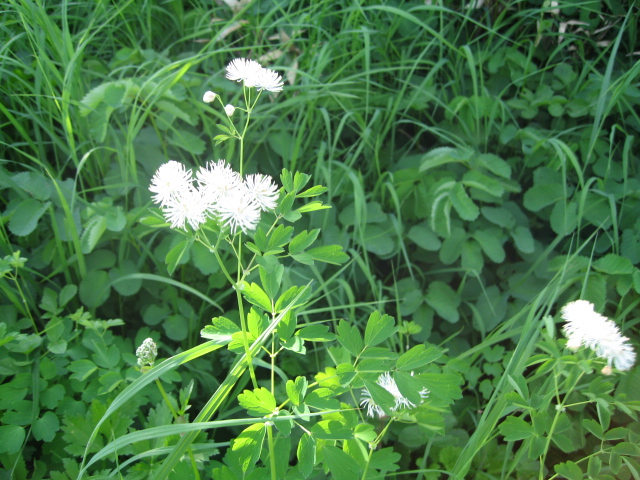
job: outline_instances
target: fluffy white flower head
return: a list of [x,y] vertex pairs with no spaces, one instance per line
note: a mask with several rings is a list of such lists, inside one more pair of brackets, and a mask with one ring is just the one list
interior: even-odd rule
[[[401,408],[407,409],[416,407],[416,405],[408,399],[402,395],[398,388],[397,384],[388,371],[379,376],[376,383],[392,394],[395,400],[395,405],[390,409],[394,412]],[[375,413],[379,417],[383,417],[386,415],[383,409],[375,403],[368,389],[364,388],[361,393],[362,399],[360,405],[367,408],[367,415],[373,418]],[[419,393],[423,400],[427,398],[429,391],[424,387]]]
[[171,228],[184,228],[187,222],[194,230],[198,229],[200,225],[206,222],[207,205],[200,191],[192,187],[190,190],[183,192],[175,198],[174,198],[164,207],[163,212],[166,220],[171,223]]
[[223,158],[216,162],[210,161],[205,167],[201,167],[196,174],[197,181],[201,192],[206,202],[210,204],[210,209],[215,210],[215,204],[222,198],[237,190],[241,187],[242,180],[238,172],[234,171],[230,165]]
[[243,58],[236,58],[229,63],[226,68],[226,78],[233,81],[243,82],[244,86],[251,87],[255,86],[263,68],[258,62]]
[[207,91],[203,96],[203,102],[207,103],[211,103],[215,100],[216,96],[216,94],[215,93],[211,91]]
[[263,68],[258,75],[257,80],[255,84],[256,88],[260,91],[265,90],[272,92],[281,92],[283,88],[283,84],[282,77],[274,71],[269,69]]
[[223,223],[229,227],[233,236],[240,228],[245,233],[249,230],[254,230],[260,220],[260,211],[259,206],[241,189],[239,189],[220,199],[217,204],[217,213]]
[[150,190],[156,193],[153,200],[160,204],[165,220],[171,224],[171,228],[185,228],[188,223],[196,231],[210,216],[230,228],[232,235],[239,230],[246,232],[255,229],[260,219],[261,211],[273,210],[277,205],[279,189],[270,176],[259,174],[250,175],[244,180],[223,158],[216,162],[211,161],[197,171],[194,179],[190,170],[186,170],[180,162],[172,161],[162,165],[154,177]]
[[251,200],[258,205],[260,209],[264,211],[275,209],[279,195],[279,189],[272,179],[269,175],[255,174],[246,177],[244,184],[247,193]]
[[564,333],[567,338],[567,347],[574,350],[584,346],[594,351],[598,357],[606,359],[609,366],[614,365],[617,369],[622,371],[629,370],[635,362],[636,355],[632,346],[628,343],[629,338],[622,336],[619,328],[613,321],[595,312],[593,304],[584,300],[577,300],[566,305],[561,309],[561,317],[567,322],[563,328]]
[[180,195],[191,188],[192,176],[191,170],[187,170],[184,165],[179,162],[171,160],[158,168],[152,180],[149,190],[155,193],[152,198],[155,203],[165,206]]
[[224,108],[226,115],[230,117],[233,115],[236,109],[233,105],[229,104],[227,104]]
[[281,92],[283,88],[283,81],[281,75],[274,71],[263,67],[257,62],[252,60],[242,58],[238,58],[231,61],[226,68],[226,78],[233,81],[243,82],[243,85],[247,87],[256,87],[259,91],[266,90],[272,92]]

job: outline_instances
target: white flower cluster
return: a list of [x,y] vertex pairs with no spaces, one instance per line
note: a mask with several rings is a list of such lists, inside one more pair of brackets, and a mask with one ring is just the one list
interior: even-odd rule
[[187,170],[183,164],[172,160],[160,166],[153,178],[149,188],[154,194],[153,201],[160,205],[166,220],[171,224],[171,228],[184,228],[187,223],[196,231],[209,218],[214,218],[230,228],[232,235],[240,229],[245,233],[255,228],[260,218],[261,211],[273,210],[277,205],[279,189],[270,176],[259,174],[250,175],[243,179],[225,160],[212,161],[197,171],[194,179],[191,169]]
[[[408,399],[402,395],[395,381],[389,372],[387,372],[380,375],[376,383],[392,394],[395,400],[395,405],[390,409],[394,412],[401,408],[414,408],[417,406]],[[385,416],[384,410],[378,405],[374,401],[368,389],[364,388],[361,394],[363,398],[361,401],[361,406],[366,407],[368,416],[373,417],[376,412],[379,418]],[[427,398],[429,391],[424,387],[419,393],[423,400]]]
[[[242,58],[236,58],[227,65],[226,70],[226,78],[233,81],[242,82],[245,87],[256,88],[259,92],[264,90],[275,93],[281,92],[284,84],[281,75],[274,71],[263,67],[257,62],[253,60]],[[206,91],[203,96],[203,102],[208,103],[214,102],[219,96],[215,93],[211,91]],[[229,118],[235,113],[236,107],[228,103],[223,107],[226,114]]]
[[153,365],[157,356],[157,347],[155,343],[152,338],[146,338],[143,342],[136,350],[136,355],[138,358],[138,363],[141,367],[147,364]]
[[598,357],[606,359],[609,366],[613,365],[620,371],[629,370],[635,362],[636,355],[632,347],[628,342],[629,338],[622,336],[619,327],[611,320],[594,311],[594,305],[584,300],[577,300],[566,305],[561,309],[561,317],[567,322],[563,328],[567,341],[567,347],[575,351],[582,346],[586,346],[595,352]]
[[272,92],[280,92],[283,88],[283,84],[282,77],[274,71],[263,67],[256,61],[242,58],[237,58],[230,62],[226,68],[226,78],[233,81],[243,82],[244,87],[255,87],[259,91],[266,90]]

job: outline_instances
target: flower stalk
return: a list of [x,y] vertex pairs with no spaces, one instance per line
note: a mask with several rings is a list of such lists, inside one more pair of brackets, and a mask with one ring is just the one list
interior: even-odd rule
[[[271,177],[263,174],[244,175],[245,137],[249,127],[252,113],[262,91],[281,92],[283,87],[282,77],[274,71],[264,68],[253,60],[238,58],[229,63],[226,69],[226,79],[243,83],[243,94],[246,108],[241,108],[246,114],[242,131],[237,130],[231,118],[239,107],[223,103],[221,96],[211,91],[204,92],[203,103],[219,102],[229,121],[228,135],[221,135],[215,138],[217,143],[235,137],[240,143],[239,168],[237,172],[223,159],[208,162],[194,173],[179,162],[171,160],[160,167],[155,174],[149,188],[153,194],[152,199],[158,205],[170,228],[193,232],[195,239],[207,247],[214,255],[223,273],[236,293],[243,344],[247,365],[254,388],[258,387],[257,379],[253,366],[243,297],[239,287],[242,283],[246,274],[242,261],[243,251],[243,235],[256,228],[262,212],[275,211],[280,190]],[[223,237],[229,243],[237,259],[235,280],[227,270],[217,249]],[[213,248],[207,237],[204,226],[212,223],[217,226],[218,238]],[[255,87],[257,94],[252,94]]]

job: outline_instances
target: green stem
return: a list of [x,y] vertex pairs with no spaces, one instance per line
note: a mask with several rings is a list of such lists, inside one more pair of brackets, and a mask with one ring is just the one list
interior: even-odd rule
[[176,420],[177,421],[179,416],[177,412],[174,408],[159,379],[156,379],[155,382],[160,392],[163,397],[165,402],[169,408],[175,421]]
[[[247,336],[248,330],[244,310],[242,296],[240,290],[235,288],[238,304],[244,348],[247,359],[247,363],[252,383],[254,388],[258,388],[257,380],[253,366],[252,359]],[[238,243],[237,258],[238,262],[237,271],[237,280],[236,285],[239,285],[243,277],[243,270],[241,261],[242,247],[242,235],[241,231],[238,235]]]
[[375,449],[386,433],[390,426],[395,419],[391,416],[387,424],[373,442],[370,442],[369,447],[369,453],[365,467],[362,475],[361,480],[366,480],[366,476],[368,471],[369,465],[371,461],[373,453]]
[[221,270],[229,282],[231,286],[235,289],[236,287],[236,283],[230,275],[223,262],[223,261],[218,252],[218,248],[220,241],[222,237],[220,234],[215,246],[211,246],[206,236],[204,238],[206,242],[198,235],[198,241],[210,250],[214,255],[219,265]]
[[[241,280],[244,280],[249,273],[257,267],[253,265],[257,255],[254,253],[250,259],[248,264],[246,268],[244,270]],[[266,235],[268,237],[275,227],[280,219],[282,218],[279,214],[267,232]]]
[[237,280],[234,280],[226,268],[218,252],[218,247],[223,235],[219,235],[215,246],[211,246],[206,237],[197,239],[204,245],[212,251],[223,273],[236,292],[243,340],[243,345],[247,359],[249,371],[254,388],[258,388],[257,380],[253,366],[247,334],[248,330],[246,320],[244,313],[243,300],[239,288],[240,283],[244,278],[244,273],[241,260],[242,233],[238,233],[238,250],[236,250],[237,264]]
[[192,450],[190,446],[188,449],[188,454],[190,459],[194,474],[194,478],[197,480],[200,480],[200,477],[195,458]]
[[240,162],[239,173],[242,178],[244,171],[244,140],[250,121],[252,111],[258,100],[260,96],[261,92],[259,92],[251,104],[251,88],[243,87],[243,93],[247,109],[246,110],[247,115],[243,131],[241,136],[238,132],[238,138],[240,142]]
[[366,464],[362,475],[361,480],[365,480],[372,457],[374,449],[374,447],[370,444],[369,448],[369,452]]
[[243,300],[239,288],[240,283],[244,280],[244,272],[241,261],[242,233],[238,233],[238,249],[235,251],[237,260],[237,280],[233,280],[230,274],[226,268],[218,252],[219,244],[223,236],[218,234],[218,240],[215,246],[211,246],[206,235],[198,236],[198,241],[210,250],[214,255],[223,273],[236,293],[240,318],[243,341],[243,345],[248,363],[248,367],[252,382],[254,388],[258,388],[257,380],[252,362],[249,344],[247,334],[248,330],[246,320],[244,313]]
[[556,412],[547,436],[544,450],[540,460],[540,465],[539,476],[540,480],[544,479],[544,469],[546,458],[554,431],[561,415],[565,407],[565,402],[573,391],[585,372],[580,372],[571,386],[567,390],[562,401],[560,398],[559,386],[557,384],[557,376],[555,376],[556,380],[556,397],[557,399]]
[[[257,380],[253,366],[247,335],[247,324],[244,312],[242,296],[239,289],[235,288],[237,299],[240,318],[244,349],[247,360],[247,364],[252,382],[254,388],[258,388]],[[238,134],[238,138],[240,143],[240,161],[239,172],[241,178],[243,175],[244,147],[244,139],[249,123],[251,112],[251,108],[249,104],[250,89],[243,86],[243,93],[247,107],[247,118],[242,135]],[[239,286],[244,277],[244,272],[241,261],[242,253],[242,231],[238,235],[238,247],[236,252],[237,262],[237,281],[232,283],[235,287]]]
[[272,335],[272,346],[270,355],[271,363],[271,391],[272,395],[275,395],[275,359],[277,355],[275,351],[275,331]]
[[416,476],[416,480],[422,480],[424,475],[423,469],[424,471],[426,468],[427,460],[432,444],[432,440],[430,439],[427,443],[422,457],[420,461],[419,467],[420,471],[417,477]]
[[241,179],[243,175],[244,151],[244,138],[246,134],[248,127],[252,110],[249,104],[250,93],[250,89],[243,87],[243,92],[247,109],[246,111],[247,115],[243,131],[241,135],[239,135],[240,149],[240,159],[239,172]]
[[275,444],[273,438],[273,431],[272,433],[273,426],[269,424],[266,424],[268,438],[270,463],[271,475],[271,480],[277,480],[276,473],[275,450]]

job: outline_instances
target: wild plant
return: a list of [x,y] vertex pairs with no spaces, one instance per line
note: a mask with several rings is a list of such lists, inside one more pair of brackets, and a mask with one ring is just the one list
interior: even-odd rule
[[[165,478],[187,453],[191,471],[197,476],[200,469],[208,469],[214,478],[285,478],[293,474],[308,477],[315,471],[331,471],[336,479],[355,475],[370,479],[398,468],[399,455],[390,448],[377,448],[392,423],[417,424],[436,430],[443,427],[433,412],[445,409],[460,392],[451,387],[461,382],[457,375],[442,372],[433,362],[443,354],[436,346],[406,344],[399,350],[391,340],[398,330],[393,317],[375,311],[370,314],[363,337],[358,328],[343,319],[300,322],[300,314],[309,308],[317,292],[310,283],[283,288],[283,272],[288,261],[311,267],[317,262],[339,265],[349,260],[339,245],[312,246],[321,233],[317,227],[298,231],[293,224],[309,213],[330,207],[316,198],[328,190],[320,185],[308,187],[309,175],[284,169],[280,176],[281,188],[269,175],[244,173],[244,141],[259,98],[283,91],[282,76],[252,60],[239,58],[227,65],[226,78],[242,83],[243,106],[227,105],[219,95],[209,91],[202,96],[205,103],[219,102],[227,123],[219,126],[223,133],[213,138],[217,145],[231,140],[240,144],[236,171],[228,160],[211,161],[194,172],[178,161],[165,162],[150,181],[153,201],[159,206],[141,221],[152,228],[169,228],[183,238],[165,257],[171,274],[193,242],[202,244],[215,258],[237,300],[238,322],[220,315],[200,332],[207,342],[155,365],[155,343],[149,338],[137,351],[144,374],[119,394],[96,426],[96,432],[107,418],[153,380],[158,384],[163,373],[179,365],[227,346],[236,357],[221,384],[191,423],[176,423],[157,429],[141,430],[116,439],[86,461],[79,476],[99,460],[114,454],[125,445],[140,439],[180,434],[179,440],[160,455],[165,457],[159,465],[152,463],[154,478]],[[208,467],[202,444],[194,444],[204,430],[242,428],[229,443],[222,461]],[[277,364],[284,351],[296,355],[315,355],[325,367],[312,378],[305,375],[289,378]],[[237,386],[246,371],[251,384],[238,395]],[[289,466],[289,454],[295,446],[296,465]],[[367,417],[380,419],[382,426],[379,432]],[[230,407],[230,396],[237,397],[239,407]],[[224,405],[233,418],[222,419],[230,414],[219,410]],[[147,452],[136,457],[141,461],[153,452]],[[170,409],[172,401],[163,393]]]

